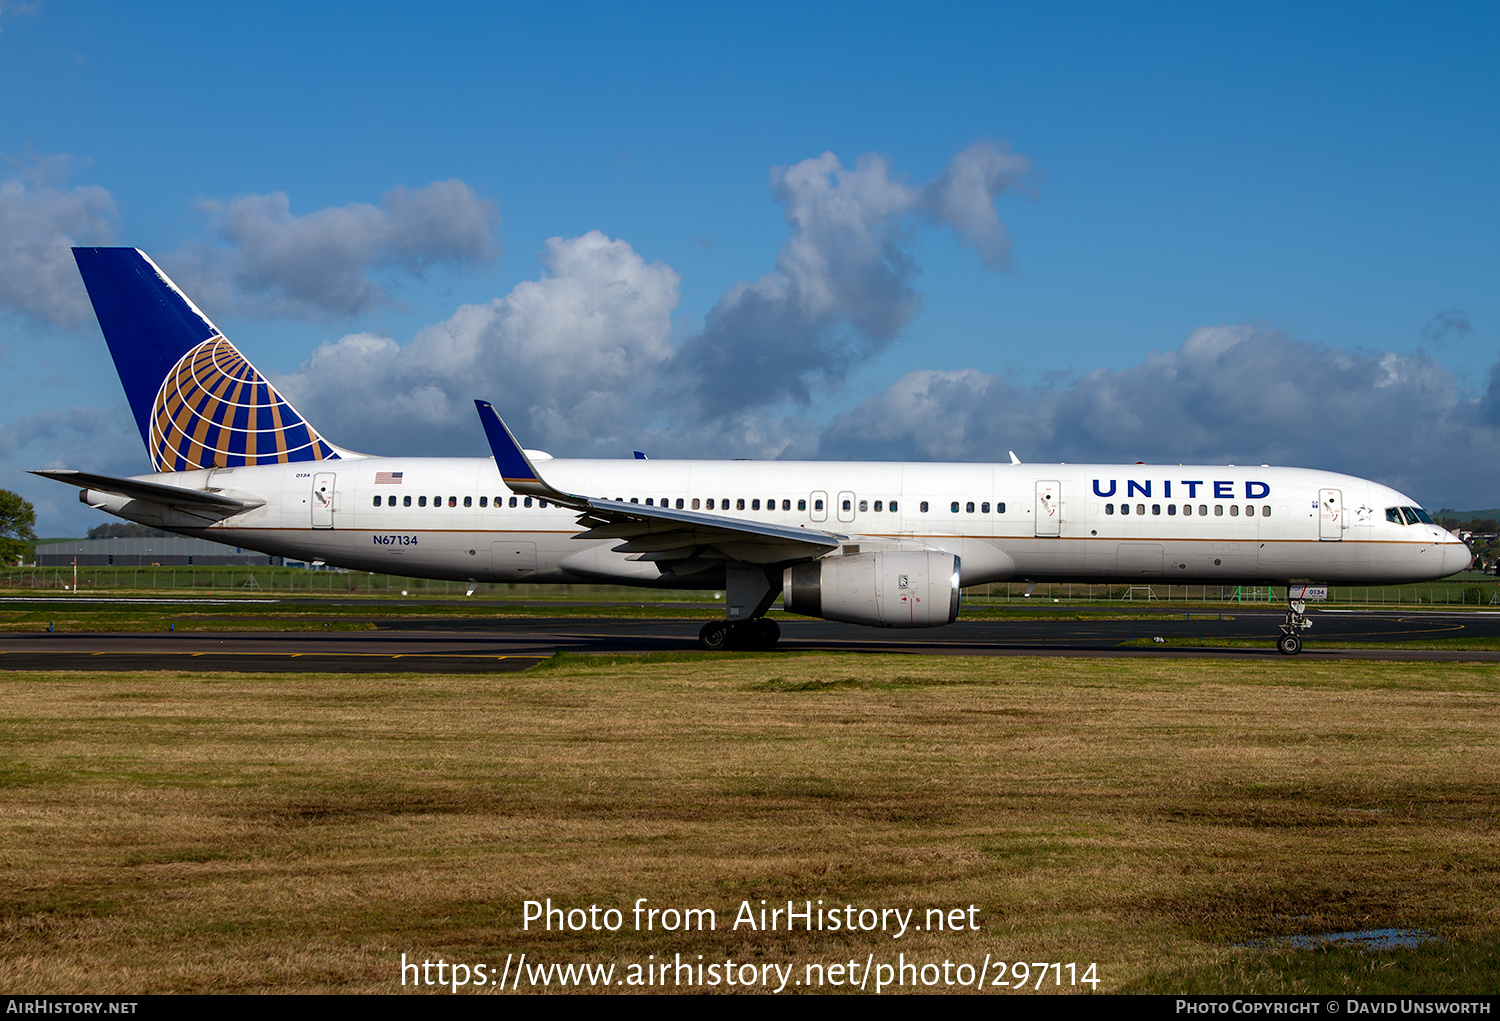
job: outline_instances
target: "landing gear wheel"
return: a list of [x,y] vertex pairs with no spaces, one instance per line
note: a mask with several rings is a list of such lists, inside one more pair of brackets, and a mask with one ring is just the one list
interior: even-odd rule
[[1298,598],[1290,598],[1292,589],[1289,585],[1288,611],[1284,622],[1281,626],[1282,634],[1277,643],[1278,651],[1283,655],[1293,656],[1300,653],[1302,646],[1300,632],[1312,628],[1312,621],[1307,617],[1305,600]]
[[760,618],[758,622],[760,627],[761,637],[760,648],[771,648],[779,641],[781,630],[776,622],[769,618]]
[[723,621],[710,621],[701,628],[699,636],[699,641],[702,648],[708,651],[723,651],[728,647],[731,633],[729,625]]

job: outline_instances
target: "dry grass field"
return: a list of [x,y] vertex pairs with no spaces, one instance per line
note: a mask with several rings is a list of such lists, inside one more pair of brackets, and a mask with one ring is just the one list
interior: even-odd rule
[[[1494,992],[1500,975],[1500,670],[1461,664],[1080,660],[818,655],[562,658],[528,673],[475,676],[95,674],[0,673],[0,987],[10,992],[394,992],[424,989],[406,961],[463,962],[487,992],[523,951],[530,965],[614,963],[616,988],[662,958],[699,964],[792,966],[790,993],[811,964],[858,966],[823,974],[857,982],[867,964],[949,965],[950,978],[1003,977],[995,962],[1027,962],[1030,989],[1089,992],[1067,978],[1096,962],[1097,991]],[[959,931],[762,931],[732,926],[741,901],[902,910],[978,906]],[[1297,949],[1277,937],[1386,928],[1419,929],[1438,938],[1414,950]],[[555,906],[620,910],[619,932],[523,929],[523,902],[550,898]],[[643,896],[650,908],[714,908],[714,931],[635,932],[631,907]]]

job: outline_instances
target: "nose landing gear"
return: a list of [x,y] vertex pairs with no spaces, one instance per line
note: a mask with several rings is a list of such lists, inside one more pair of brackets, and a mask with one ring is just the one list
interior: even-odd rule
[[1280,625],[1281,635],[1277,642],[1278,651],[1284,655],[1298,655],[1303,647],[1300,632],[1312,628],[1312,621],[1305,615],[1306,604],[1303,599],[1288,599],[1288,611],[1284,622]]

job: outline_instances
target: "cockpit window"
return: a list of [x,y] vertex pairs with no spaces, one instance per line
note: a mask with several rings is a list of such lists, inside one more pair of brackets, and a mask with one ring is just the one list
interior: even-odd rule
[[1402,516],[1400,509],[1395,507],[1390,507],[1385,510],[1386,521],[1400,525],[1405,523]]
[[1416,509],[1409,507],[1404,507],[1400,509],[1405,516],[1406,524],[1418,524],[1419,520]]
[[1419,508],[1411,508],[1415,513],[1417,517],[1421,522],[1429,524],[1437,524],[1424,509],[1417,507]]

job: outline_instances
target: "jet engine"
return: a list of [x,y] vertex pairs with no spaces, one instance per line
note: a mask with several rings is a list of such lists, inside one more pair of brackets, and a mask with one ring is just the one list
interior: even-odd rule
[[960,558],[952,554],[935,551],[904,551],[896,552],[850,553],[828,557],[786,568],[783,577],[784,608],[789,612],[825,619],[871,626],[911,628],[943,626],[956,620],[960,603]]

